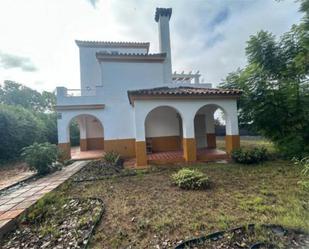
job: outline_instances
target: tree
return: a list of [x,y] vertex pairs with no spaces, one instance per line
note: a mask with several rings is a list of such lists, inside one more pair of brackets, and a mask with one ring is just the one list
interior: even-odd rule
[[54,93],[43,91],[42,94],[30,88],[18,83],[11,81],[5,80],[2,88],[0,85],[0,103],[8,105],[21,106],[27,109],[40,112],[52,111],[56,101],[56,97]]
[[309,66],[309,57],[308,0],[302,1],[301,10],[305,12],[305,16],[302,22],[298,25],[293,25],[289,32],[285,33],[279,40],[274,35],[265,31],[260,31],[249,39],[246,50],[246,54],[248,59],[248,64],[245,68],[229,74],[226,79],[222,84],[222,87],[229,88],[238,88],[244,91],[239,103],[239,108],[240,112],[239,119],[241,125],[250,125],[257,131],[274,142],[283,154],[289,157],[296,155],[309,154],[309,84],[308,80]]
[[20,155],[20,150],[24,147],[30,145],[36,141],[41,142],[46,140],[44,132],[44,123],[30,111],[24,108],[11,106],[0,104],[0,138],[1,136],[0,145],[0,160],[7,160],[15,158]]
[[53,109],[56,102],[56,97],[54,93],[44,91],[40,93],[28,87],[13,81],[5,81],[2,87],[0,85],[0,161],[16,158],[19,156],[21,148],[28,146],[35,142],[48,142],[56,144],[57,142],[57,116]]

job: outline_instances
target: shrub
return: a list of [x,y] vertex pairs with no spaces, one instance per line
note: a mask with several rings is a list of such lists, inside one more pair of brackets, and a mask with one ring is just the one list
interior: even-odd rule
[[302,179],[299,183],[305,190],[309,190],[309,156],[301,159],[294,159],[295,166],[296,165],[298,165],[302,167],[302,168],[301,172],[304,178],[305,179]]
[[21,107],[9,106],[1,104],[0,105],[0,160],[6,161],[15,158],[19,156],[22,148],[30,145],[36,142],[44,142],[44,125],[42,121],[34,114],[32,112]]
[[268,159],[267,150],[265,147],[259,147],[254,148],[246,148],[248,149],[240,148],[232,151],[231,155],[233,160],[238,163],[245,164],[254,164],[263,162],[267,160]]
[[22,156],[28,164],[31,170],[37,170],[37,174],[42,175],[47,174],[56,169],[60,166],[56,163],[58,151],[57,153],[57,146],[53,144],[47,143],[35,143],[31,145],[22,149]]
[[120,154],[116,152],[112,151],[111,152],[107,152],[103,157],[103,159],[106,163],[116,166],[122,166],[123,162],[124,161],[120,158]]
[[180,170],[176,173],[172,175],[172,183],[183,189],[204,189],[209,188],[210,184],[209,178],[203,173],[199,171],[191,169],[185,169],[185,168]]

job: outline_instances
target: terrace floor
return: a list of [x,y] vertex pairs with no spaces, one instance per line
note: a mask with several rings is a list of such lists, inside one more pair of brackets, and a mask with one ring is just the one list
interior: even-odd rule
[[[149,154],[147,155],[149,164],[154,164],[159,165],[166,164],[181,163],[185,162],[183,155],[183,150],[178,151],[158,152]],[[209,149],[203,148],[205,149],[197,149],[197,157],[198,161],[203,161],[203,162],[219,160],[227,160],[228,156],[225,151],[217,149]],[[80,151],[79,147],[75,147],[71,149],[71,156],[73,160],[77,160],[96,159],[100,158],[106,153],[102,150],[98,150]],[[125,160],[125,166],[129,167],[133,167],[136,162],[136,158],[130,158]]]

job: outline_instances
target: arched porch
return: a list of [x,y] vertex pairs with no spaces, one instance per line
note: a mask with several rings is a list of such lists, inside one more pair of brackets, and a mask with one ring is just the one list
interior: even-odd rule
[[[98,158],[102,156],[104,152],[104,130],[100,116],[96,113],[91,112],[87,113],[67,112],[61,112],[61,118],[58,117],[58,146],[62,152],[62,157],[65,159],[72,159],[76,160],[83,159],[89,159]],[[70,127],[73,121],[76,123],[79,130],[79,142],[72,143],[70,135]]]
[[[149,100],[137,101],[134,103],[136,132],[136,166],[144,166],[155,161],[164,163],[169,161],[180,162],[184,161],[187,162],[206,161],[226,159],[232,150],[239,147],[239,141],[236,100],[222,99],[187,101],[183,100],[164,100],[158,99],[156,100]],[[167,106],[172,109],[177,111],[173,113],[181,117],[181,129],[176,133],[180,146],[178,150],[163,150],[162,148],[168,145],[168,141],[158,150],[147,153],[147,128],[143,124],[154,120],[150,118],[153,110],[162,110],[157,116],[164,115],[152,124],[162,130],[162,125],[173,116],[169,113],[168,117],[163,114],[163,106]],[[225,151],[220,151],[216,149],[216,140],[214,122],[214,111],[219,108],[223,111],[226,123],[226,147]],[[159,120],[160,125],[154,125]]]

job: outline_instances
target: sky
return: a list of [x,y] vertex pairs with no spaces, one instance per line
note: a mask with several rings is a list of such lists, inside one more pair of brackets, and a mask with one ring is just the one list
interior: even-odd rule
[[173,12],[170,23],[173,71],[186,72],[200,70],[203,82],[211,83],[215,86],[225,78],[228,73],[242,67],[246,64],[245,48],[250,35],[254,35],[261,29],[269,31],[279,36],[290,29],[291,25],[300,22],[301,15],[298,11],[299,5],[292,0],[156,0],[28,0],[0,0],[0,84],[5,80],[13,80],[40,91],[45,90],[52,91],[58,86],[64,86],[71,89],[78,88],[80,84],[79,63],[79,52],[74,40],[133,41],[150,42],[150,52],[158,52],[158,33],[157,24],[154,20],[155,7],[173,7]]

